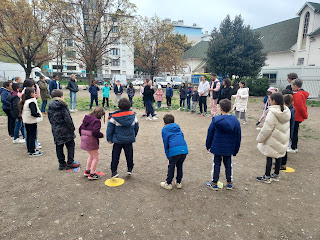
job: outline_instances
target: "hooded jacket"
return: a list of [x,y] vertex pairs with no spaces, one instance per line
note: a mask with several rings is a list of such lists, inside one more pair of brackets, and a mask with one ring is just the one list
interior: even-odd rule
[[239,88],[236,95],[233,95],[235,98],[234,110],[241,112],[246,112],[247,110],[247,106],[249,95],[249,88],[245,87],[241,88]]
[[10,91],[8,89],[4,88],[2,88],[1,96],[2,108],[3,109],[10,109],[10,103],[7,99],[8,95],[10,95]]
[[13,92],[10,94],[8,94],[7,99],[10,103],[10,112],[13,118],[18,118],[20,114],[19,106],[20,100],[21,99],[17,96],[17,92]]
[[161,88],[158,88],[155,94],[156,96],[156,101],[158,102],[162,102],[163,100],[163,92]]
[[194,102],[198,102],[199,100],[199,94],[197,90],[194,90],[192,93],[192,101]]
[[188,154],[188,148],[182,132],[179,125],[175,123],[171,123],[163,127],[162,132],[162,136],[164,147],[165,153],[168,159],[171,157],[183,154]]
[[279,105],[270,105],[264,124],[257,137],[258,146],[257,146],[260,152],[267,157],[278,158],[285,156],[289,142],[290,130],[290,123],[289,123],[291,116],[291,112],[288,107],[284,106],[284,111],[282,112]]
[[226,99],[232,100],[231,99],[232,93],[232,90],[230,86],[225,86],[227,87],[222,86],[220,89],[218,99],[218,104],[221,100]]
[[105,81],[104,86],[102,89],[103,97],[108,98],[109,98],[110,88],[110,87],[105,85],[108,83],[106,82]]
[[166,90],[166,97],[172,97],[173,95],[173,91],[172,87],[167,87]]
[[139,129],[139,125],[138,120],[135,114],[132,110],[128,110],[124,111],[120,110],[110,114],[108,125],[107,128],[107,141],[119,144],[129,144],[135,142],[137,134]]
[[179,91],[180,97],[180,99],[186,99],[186,88],[185,87],[181,87]]
[[122,94],[123,92],[123,88],[121,84],[119,85],[115,84],[114,87],[114,93],[117,94]]
[[241,129],[240,124],[236,117],[232,115],[220,115],[213,118],[208,130],[206,142],[206,148],[212,153],[216,155],[225,156],[231,156],[231,155],[235,156],[239,151],[241,140]]
[[307,98],[309,97],[309,93],[303,90],[304,89],[299,89],[298,91],[294,92],[293,97],[294,106],[295,110],[295,121],[302,122],[306,119],[308,118],[308,113],[306,103]]
[[89,87],[89,93],[92,95],[98,96],[96,95],[98,95],[98,91],[100,90],[98,86],[92,85]]
[[77,82],[75,80],[71,79],[70,79],[66,88],[67,89],[71,92],[77,92],[79,91]]
[[48,85],[47,83],[40,80],[38,81],[38,85],[40,89],[40,94],[42,101],[46,101],[46,100],[50,99],[50,93],[49,95]]
[[72,140],[76,137],[74,133],[75,129],[72,118],[69,112],[68,108],[68,104],[62,99],[58,97],[54,97],[50,102],[48,106],[48,116],[52,129],[55,144],[59,145],[63,144]]
[[81,141],[80,148],[84,150],[89,151],[99,149],[99,138],[103,138],[104,134],[100,132],[101,126],[101,121],[96,116],[90,115],[85,115],[85,116],[81,125],[79,129],[79,132],[81,137]]

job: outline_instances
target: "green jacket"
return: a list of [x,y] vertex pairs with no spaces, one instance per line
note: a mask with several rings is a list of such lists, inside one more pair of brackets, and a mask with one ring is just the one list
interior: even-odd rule
[[44,101],[50,99],[50,93],[49,95],[48,84],[46,82],[42,82],[40,79],[38,82],[38,85],[40,89],[40,94],[42,101]]

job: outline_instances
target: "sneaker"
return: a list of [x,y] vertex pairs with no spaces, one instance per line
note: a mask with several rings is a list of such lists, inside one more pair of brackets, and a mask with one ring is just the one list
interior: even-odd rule
[[112,173],[111,178],[117,178],[119,176],[117,172],[117,171],[113,172]]
[[80,166],[80,163],[76,163],[74,161],[72,164],[68,164],[67,163],[66,170],[77,168]]
[[243,121],[243,125],[246,125],[248,123],[245,121]]
[[261,122],[257,121],[256,125],[257,127],[260,123]]
[[176,181],[176,187],[177,189],[181,189],[182,187],[182,183],[177,183]]
[[74,112],[74,110],[73,109],[69,109],[70,112]]
[[281,165],[280,168],[280,170],[286,170],[286,165]]
[[293,149],[291,148],[286,151],[289,153],[297,153],[298,151],[298,149]]
[[204,113],[203,116],[206,116],[207,114],[208,113]]
[[153,119],[151,120],[155,120],[159,119],[155,116],[151,118]]
[[43,155],[43,152],[37,151],[33,152],[35,153],[29,153],[29,156],[32,157],[37,157]]
[[64,164],[59,164],[59,168],[57,169],[61,170],[64,170],[66,167],[66,163]]
[[279,178],[280,178],[278,174],[273,174],[275,173],[271,174],[272,181],[279,182]]
[[94,174],[90,174],[88,177],[88,179],[93,180],[97,180],[101,178],[102,176],[101,175],[97,175],[95,172]]
[[228,190],[232,190],[233,188],[231,181],[230,183],[227,183],[226,188]]
[[200,115],[201,117],[205,115],[201,113]]
[[14,140],[13,141],[14,144],[19,143],[25,143],[25,139],[20,139],[18,138]]
[[256,180],[262,182],[270,184],[271,182],[271,178],[266,176],[265,174],[264,176],[260,177],[256,177]]
[[183,107],[183,110],[185,110],[185,107]]
[[177,110],[179,111],[181,108],[180,106]]
[[151,122],[152,118],[148,117],[146,117],[146,120],[150,120]]
[[172,190],[172,185],[171,184],[167,184],[167,182],[161,182],[160,185],[161,187],[168,190]]
[[210,182],[206,182],[206,187],[207,187],[212,190],[217,191],[218,190],[218,186],[217,183]]
[[127,175],[130,176],[132,175],[132,169],[128,169],[127,171]]
[[84,173],[84,177],[88,177],[90,174],[90,170],[85,170]]
[[78,110],[76,109],[74,109],[74,112],[78,112]]
[[41,147],[40,143],[37,147],[36,145],[36,149],[42,149],[42,145]]

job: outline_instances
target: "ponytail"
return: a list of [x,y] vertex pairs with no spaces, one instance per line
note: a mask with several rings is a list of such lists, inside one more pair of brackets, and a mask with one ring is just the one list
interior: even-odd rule
[[35,92],[33,88],[31,87],[26,87],[25,90],[24,94],[22,95],[22,99],[20,103],[20,116],[22,115],[23,107],[25,103],[25,101],[31,98],[31,94]]
[[279,104],[280,106],[280,108],[283,113],[284,109],[284,99],[282,93],[278,92],[274,92],[276,93],[271,94],[270,98],[276,102],[278,106]]
[[280,104],[280,108],[283,113],[284,109],[284,104],[282,104],[284,103]]

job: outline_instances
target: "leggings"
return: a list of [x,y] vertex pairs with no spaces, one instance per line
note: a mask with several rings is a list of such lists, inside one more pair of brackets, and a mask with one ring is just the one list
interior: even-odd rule
[[240,119],[244,119],[242,120],[246,121],[246,112],[235,111],[235,115],[238,120],[240,116]]
[[93,174],[96,172],[96,168],[99,160],[99,150],[97,149],[95,150],[87,151],[89,155],[88,160],[87,158],[87,162],[86,169],[87,171],[90,170],[90,173]]

